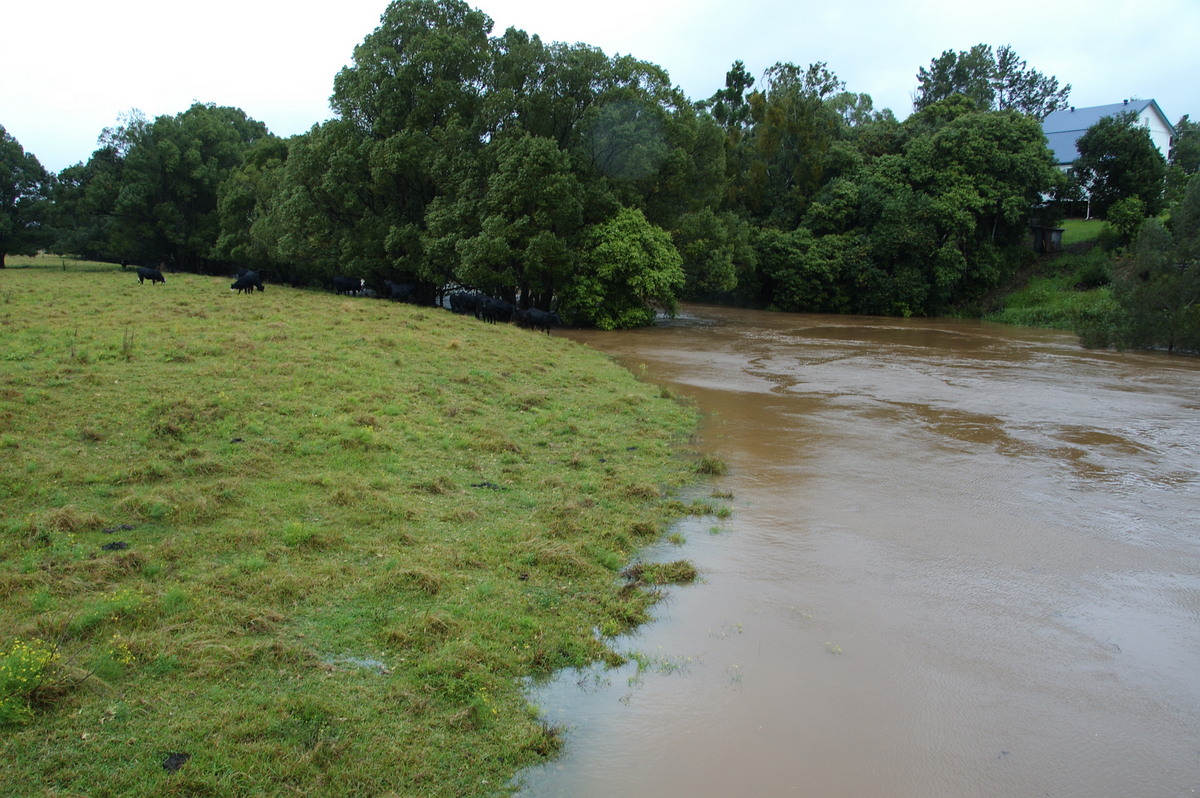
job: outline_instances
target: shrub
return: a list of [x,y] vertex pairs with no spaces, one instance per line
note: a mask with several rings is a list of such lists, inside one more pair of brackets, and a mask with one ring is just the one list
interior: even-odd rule
[[8,649],[0,654],[0,727],[24,723],[32,717],[32,706],[39,691],[46,682],[59,656],[57,650],[40,640],[29,642],[15,640]]
[[1079,258],[1079,263],[1074,273],[1075,287],[1082,290],[1089,290],[1110,284],[1112,280],[1112,262],[1103,252],[1094,249],[1086,255]]

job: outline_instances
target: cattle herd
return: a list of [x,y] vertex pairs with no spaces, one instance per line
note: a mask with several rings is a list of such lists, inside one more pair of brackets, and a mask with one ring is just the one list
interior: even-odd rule
[[[516,322],[519,326],[549,334],[552,327],[562,327],[558,313],[535,308],[521,308],[506,300],[475,291],[459,290],[448,295],[445,299],[428,297],[428,303],[450,308],[453,313],[474,315],[478,319],[492,324]],[[419,286],[411,283],[401,283],[385,280],[383,295],[390,300],[422,304],[427,304]],[[333,276],[332,285],[335,294],[359,296],[380,296],[368,287],[365,279],[340,276]],[[239,270],[230,288],[237,293],[251,294],[266,291],[258,271]],[[152,284],[166,281],[159,268],[139,267],[137,273],[139,285],[149,279]]]

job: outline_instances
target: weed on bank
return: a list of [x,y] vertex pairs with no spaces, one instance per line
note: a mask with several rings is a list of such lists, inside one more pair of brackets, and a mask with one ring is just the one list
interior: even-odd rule
[[619,574],[636,550],[661,534],[681,506],[672,493],[696,474],[684,449],[696,414],[592,350],[562,339],[426,308],[272,286],[248,296],[230,293],[230,279],[167,273],[165,284],[138,284],[135,274],[110,265],[11,258],[0,281],[0,794],[171,795],[474,795],[504,793],[514,771],[554,754],[561,742],[524,700],[520,680],[597,660],[617,660],[604,638],[644,621],[657,593],[651,584],[628,585]]

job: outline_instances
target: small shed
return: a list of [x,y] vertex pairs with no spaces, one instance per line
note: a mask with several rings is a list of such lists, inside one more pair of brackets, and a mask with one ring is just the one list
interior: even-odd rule
[[1031,228],[1032,232],[1032,249],[1039,253],[1062,252],[1062,236],[1065,228],[1052,227],[1034,224]]

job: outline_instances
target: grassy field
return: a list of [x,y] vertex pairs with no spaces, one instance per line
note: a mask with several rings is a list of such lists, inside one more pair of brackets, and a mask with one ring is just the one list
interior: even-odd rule
[[1069,219],[1062,222],[1063,233],[1062,242],[1065,247],[1069,248],[1077,244],[1094,242],[1099,236],[1105,222],[1099,219]]
[[1078,320],[1106,313],[1114,303],[1108,283],[1111,277],[1111,266],[1107,253],[1091,246],[1099,236],[1105,222],[1097,220],[1068,220],[1063,223],[1063,252],[1042,257],[1030,276],[1003,296],[997,308],[985,316],[986,320],[1016,325],[1070,330],[1074,329]]
[[227,279],[171,273],[155,286],[110,265],[12,257],[0,281],[0,795],[162,795],[455,796],[505,794],[515,770],[555,754],[561,740],[525,701],[521,680],[597,659],[617,660],[606,640],[644,620],[664,568],[621,570],[679,514],[724,511],[707,500],[686,505],[672,497],[702,469],[687,448],[696,412],[597,354],[568,340],[417,307],[268,285],[264,293],[233,295]]

